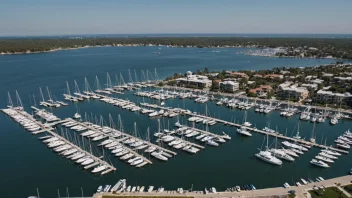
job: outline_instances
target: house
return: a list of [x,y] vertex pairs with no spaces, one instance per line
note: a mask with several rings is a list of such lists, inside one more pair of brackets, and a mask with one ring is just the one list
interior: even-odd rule
[[267,74],[269,75],[265,75],[264,78],[277,79],[283,79],[283,75],[277,74]]
[[245,78],[249,79],[249,76],[247,74],[240,72],[238,72],[226,71],[226,76],[229,77]]
[[324,81],[325,80],[317,79],[313,79],[315,80],[310,80],[311,83],[318,84],[322,84]]
[[263,78],[263,75],[258,74],[254,74],[256,75],[253,75],[253,77],[258,78]]
[[219,85],[221,91],[234,93],[235,92],[239,90],[239,84],[238,82],[230,81],[222,81],[224,82],[220,82]]
[[302,84],[301,87],[304,87],[311,91],[314,91],[318,89],[318,85],[316,84]]
[[327,73],[323,73],[323,77],[333,77],[334,75],[335,74]]
[[260,87],[253,89],[249,90],[249,93],[253,93],[260,97],[266,97],[268,92],[272,91],[274,89],[270,86],[264,85],[261,85]]

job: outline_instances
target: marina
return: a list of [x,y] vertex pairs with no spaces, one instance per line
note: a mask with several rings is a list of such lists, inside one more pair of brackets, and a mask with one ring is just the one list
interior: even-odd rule
[[[188,65],[175,70],[162,70],[164,64],[158,63],[148,68],[140,68],[135,65],[130,70],[134,86],[129,85],[128,69],[116,69],[116,65],[104,67],[104,71],[94,65],[100,64],[94,59],[80,65],[74,60],[82,55],[90,59],[89,54],[101,51],[110,53],[112,48],[94,48],[71,51],[61,51],[57,53],[45,54],[42,62],[34,61],[31,56],[26,57],[30,64],[44,66],[41,70],[33,70],[26,67],[27,61],[15,63],[23,69],[23,79],[11,79],[11,88],[0,85],[3,93],[13,94],[16,89],[21,94],[24,108],[28,113],[42,120],[46,127],[68,130],[71,136],[77,136],[91,142],[92,147],[104,150],[106,156],[117,170],[107,173],[102,177],[90,172],[94,170],[99,171],[102,167],[95,163],[79,166],[74,164],[51,149],[45,149],[38,137],[52,136],[43,127],[25,134],[22,127],[12,123],[4,113],[0,115],[2,142],[0,152],[10,162],[3,165],[6,170],[14,170],[13,164],[17,164],[19,174],[39,178],[34,181],[16,181],[25,188],[17,193],[13,186],[5,185],[8,197],[22,197],[29,194],[35,194],[35,190],[38,186],[42,197],[54,197],[58,189],[62,195],[69,187],[70,194],[77,195],[81,194],[80,184],[84,190],[84,194],[93,194],[99,185],[112,184],[121,178],[128,178],[131,187],[145,186],[144,191],[148,191],[149,185],[153,185],[156,192],[162,185],[165,189],[161,194],[172,189],[185,191],[194,184],[194,190],[204,191],[204,187],[210,191],[213,186],[219,193],[232,186],[254,185],[257,189],[279,186],[286,182],[292,185],[301,179],[322,177],[326,179],[343,175],[350,169],[348,149],[336,148],[335,141],[347,131],[351,122],[347,119],[339,119],[337,125],[329,125],[329,118],[323,123],[316,124],[316,143],[312,144],[309,140],[313,124],[302,120],[300,135],[302,139],[296,142],[311,144],[312,148],[295,158],[294,163],[282,160],[283,164],[277,167],[261,161],[255,157],[262,143],[264,135],[269,134],[269,148],[276,136],[280,145],[282,141],[293,142],[294,130],[299,119],[299,112],[288,118],[279,115],[281,110],[276,108],[269,113],[256,113],[255,109],[263,102],[258,100],[254,106],[247,110],[215,104],[226,94],[211,99],[212,93],[208,93],[209,100],[204,103],[205,99],[194,102],[199,97],[179,99],[178,97],[162,100],[137,96],[136,92],[151,92],[161,89],[152,87],[152,81],[143,88],[140,72],[149,70],[148,79],[155,78],[154,67],[158,69],[158,74],[162,79],[174,72],[185,72],[191,63],[181,63]],[[111,143],[101,145],[105,140],[114,139],[121,142],[134,137],[134,123],[137,123],[137,131],[142,134],[146,133],[148,126],[150,133],[150,145],[162,150],[173,156],[166,161],[162,161],[146,153],[142,155],[153,163],[145,164],[139,168],[132,167],[132,163],[128,162],[132,157],[123,161],[111,151],[120,149],[109,149],[105,146]],[[101,114],[108,122],[109,113],[115,119],[121,114],[126,135],[119,137],[104,137],[105,133],[96,133],[85,136],[80,135],[94,129],[86,123],[86,114],[93,114],[88,121],[94,124],[111,127],[109,123],[99,124]],[[182,149],[177,149],[163,142],[158,143],[154,133],[158,131],[158,123],[160,119],[161,131],[166,134],[165,129],[173,133],[171,136],[182,139],[205,148],[195,147],[200,150],[195,154]],[[333,163],[327,162],[330,167],[324,169],[310,164],[311,160],[327,148],[329,152],[335,151],[342,154]],[[219,146],[210,146],[196,138],[202,135],[206,135],[223,138],[225,134],[232,138],[224,143],[217,142]],[[45,102],[49,101],[46,86],[50,88],[50,95],[54,101],[63,101],[69,105],[59,107],[39,106],[42,99],[38,87],[42,88]],[[239,136],[235,129],[242,126],[244,111],[248,111],[247,120],[252,126],[245,128],[251,133],[252,137]],[[189,137],[172,132],[184,127],[200,133]],[[120,48],[130,53],[135,50],[141,50],[133,56],[139,56],[138,53],[149,53],[151,48],[127,48]],[[303,63],[291,65],[304,66],[321,64],[312,60],[294,60]],[[85,128],[72,129],[63,125],[74,121]],[[104,89],[116,86],[125,90],[110,94]],[[38,76],[47,76],[47,79],[38,78],[37,82],[30,81],[32,71]],[[100,83],[100,87],[105,92],[96,93],[96,75]],[[265,126],[282,134],[280,135],[262,130]],[[289,65],[290,59],[280,59],[280,65]],[[164,111],[163,115],[149,117],[149,113]],[[189,121],[193,117],[216,122]],[[135,152],[141,154],[140,150],[127,146],[129,153]],[[272,67],[277,62],[269,59],[266,67]],[[130,62],[119,55],[115,55],[124,63]],[[5,171],[4,178],[11,178],[10,171]],[[42,112],[36,115],[39,108],[45,108],[47,114]],[[3,109],[8,105],[5,100],[0,102]],[[169,52],[178,53],[180,49],[171,48]],[[179,92],[178,88],[171,88],[168,94],[172,95],[175,89]],[[107,71],[112,82],[106,83]],[[70,100],[65,100],[63,93],[70,96]],[[235,96],[236,99],[246,102],[241,96]],[[182,127],[173,126],[178,120]],[[136,70],[138,81],[134,79],[134,70]],[[23,166],[30,166],[31,171],[25,170]],[[31,152],[23,156],[23,149]],[[225,69],[231,69],[231,66],[221,65]],[[81,118],[72,118],[77,112]],[[122,83],[120,73],[127,82]],[[71,147],[68,153],[73,152],[76,147]],[[92,55],[102,62],[102,57]],[[267,60],[260,57],[253,57],[263,61]],[[68,73],[59,73],[63,70],[71,71]],[[209,57],[212,53],[204,49]],[[53,63],[52,58],[61,60]],[[68,89],[67,80],[71,94],[67,94]],[[232,98],[235,94],[230,94],[226,97]],[[51,65],[50,70],[43,65]],[[203,111],[208,107],[208,115]],[[5,67],[12,64],[4,62]],[[52,177],[64,179],[51,180]],[[234,55],[237,59],[244,56]],[[15,162],[20,158],[23,163]],[[237,49],[231,49],[235,55]],[[243,170],[252,170],[245,174]],[[146,139],[137,136],[141,141]],[[135,157],[136,163],[141,160]],[[76,52],[78,56],[70,56]],[[115,56],[107,56],[115,60]],[[1,60],[10,58],[3,56]],[[221,181],[215,185],[213,181]],[[281,107],[285,108],[283,100]],[[52,57],[45,60],[45,56]],[[114,106],[117,102],[121,106]],[[34,105],[38,109],[31,109]],[[212,174],[211,181],[208,174]],[[45,184],[48,188],[42,189]],[[114,79],[116,73],[118,80]],[[85,87],[84,77],[87,82]],[[151,60],[157,60],[155,56]],[[43,118],[49,118],[46,122]],[[135,85],[139,82],[140,86]]]
[[[78,146],[72,143],[63,137],[52,131],[54,129],[53,128],[46,126],[39,121],[34,118],[29,114],[27,112],[23,111],[23,107],[14,107],[12,108],[6,109],[2,109],[3,112],[11,117],[17,122],[21,123],[22,125],[26,126],[26,124],[30,123],[33,125],[38,125],[39,129],[37,130],[41,131],[45,130],[46,133],[51,135],[50,139],[46,139],[42,142],[45,142],[51,139],[53,140],[48,144],[49,148],[64,145],[66,145],[66,149],[62,149],[61,152],[62,151],[73,148],[72,149],[70,153],[66,153],[65,156],[67,156],[71,154],[78,153],[85,154],[81,156],[90,156],[86,158],[88,159],[92,159],[92,162],[96,162],[95,163],[88,166],[84,166],[84,169],[88,169],[97,165],[104,165],[106,170],[102,169],[103,170],[105,170],[100,174],[103,175],[115,170],[117,169],[105,161],[82,149]],[[51,123],[51,127],[59,123],[58,122],[54,123]],[[39,134],[34,132],[33,134]]]

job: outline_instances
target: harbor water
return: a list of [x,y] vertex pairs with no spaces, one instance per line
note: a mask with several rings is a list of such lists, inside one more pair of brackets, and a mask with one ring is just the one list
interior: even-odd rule
[[[302,178],[315,178],[319,176],[330,178],[347,174],[352,166],[351,154],[343,155],[328,169],[314,167],[309,162],[320,150],[313,148],[292,162],[284,161],[282,166],[274,166],[258,160],[254,155],[263,145],[264,135],[253,133],[253,137],[241,137],[236,132],[236,128],[218,124],[209,127],[209,131],[220,134],[225,131],[233,139],[217,147],[208,146],[197,154],[191,155],[181,150],[175,150],[178,154],[167,162],[161,162],[151,157],[153,164],[140,168],[134,168],[105,151],[105,158],[115,166],[118,170],[103,176],[94,175],[75,164],[51,151],[47,146],[37,139],[40,135],[32,135],[4,114],[0,114],[0,156],[2,160],[0,172],[1,177],[0,181],[2,197],[24,197],[35,194],[38,187],[41,197],[55,197],[59,191],[61,196],[65,196],[68,190],[70,196],[81,196],[81,187],[85,196],[92,195],[99,185],[113,184],[122,178],[126,178],[128,185],[143,186],[163,186],[167,189],[176,189],[180,187],[187,189],[202,190],[206,187],[215,187],[219,191],[235,185],[253,184],[258,188],[275,187],[287,182],[292,184]],[[19,91],[25,110],[32,113],[30,106],[34,104],[33,94],[37,104],[41,99],[39,88],[48,86],[53,96],[59,100],[63,100],[62,94],[66,92],[66,81],[70,83],[72,93],[74,89],[73,79],[77,81],[82,92],[84,85],[84,78],[86,76],[92,88],[96,75],[103,87],[106,83],[106,74],[108,71],[114,84],[116,75],[122,74],[127,83],[129,78],[127,69],[131,69],[134,81],[134,69],[140,79],[142,70],[154,73],[155,68],[161,79],[174,74],[189,71],[202,70],[206,67],[210,70],[257,70],[283,66],[290,67],[303,67],[330,63],[337,61],[332,59],[314,59],[274,58],[242,55],[246,49],[238,48],[201,49],[195,48],[169,48],[164,47],[105,47],[58,51],[49,53],[0,56],[0,107],[5,108],[7,104],[7,90],[11,93],[13,102],[16,103],[15,90]],[[78,110],[83,117],[85,113],[96,116],[102,116],[108,125],[110,114],[116,124],[120,114],[126,132],[133,134],[133,125],[136,121],[138,135],[145,138],[148,126],[152,134],[158,130],[157,119],[135,112],[128,111],[97,100],[90,100],[55,109],[48,109],[61,118],[72,117]],[[207,114],[220,119],[243,123],[244,110],[231,110],[223,106],[216,106],[214,102],[199,104],[190,99],[176,99],[165,100],[165,106],[178,107],[205,114],[206,104],[208,110]],[[288,118],[281,117],[277,110],[267,114],[255,113],[253,108],[248,110],[247,120],[260,129],[266,126],[270,121],[271,127],[288,136],[293,136],[297,132],[298,114]],[[331,145],[336,138],[352,126],[351,121],[341,120],[334,127],[327,122],[315,124],[316,142]],[[124,95],[113,95],[116,97],[137,102],[161,103],[158,101],[133,95],[134,91],[126,91]],[[186,115],[175,118],[161,118],[161,127],[173,129],[176,120],[189,125]],[[309,122],[301,122],[300,135],[309,139],[314,125]],[[103,153],[94,142],[92,146],[95,153]],[[204,124],[196,124],[198,128],[205,129]],[[273,143],[274,139],[270,137],[269,144]],[[45,91],[43,97],[48,97]],[[154,88],[145,88],[146,91]]]

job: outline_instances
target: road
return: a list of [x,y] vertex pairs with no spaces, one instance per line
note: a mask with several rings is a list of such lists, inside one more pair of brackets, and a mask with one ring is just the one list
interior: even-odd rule
[[[311,183],[306,185],[299,186],[292,186],[289,188],[285,188],[281,187],[262,189],[250,191],[232,192],[224,192],[212,193],[204,194],[200,192],[192,192],[181,194],[177,193],[174,191],[167,191],[160,193],[154,191],[150,193],[145,193],[147,192],[141,193],[137,192],[133,193],[126,193],[115,194],[116,197],[123,196],[142,196],[146,197],[153,196],[161,196],[165,197],[170,196],[178,196],[183,197],[187,196],[194,197],[249,197],[264,197],[279,196],[283,196],[287,195],[289,190],[296,190],[296,198],[303,198],[310,197],[308,191],[312,189],[314,185],[318,186],[322,186],[329,187],[336,186],[337,182],[341,184],[341,186],[347,185],[352,183],[352,176],[348,175],[318,182]],[[100,193],[94,195],[94,198],[102,198],[103,195],[115,195],[111,193]],[[345,193],[349,194],[346,191]]]

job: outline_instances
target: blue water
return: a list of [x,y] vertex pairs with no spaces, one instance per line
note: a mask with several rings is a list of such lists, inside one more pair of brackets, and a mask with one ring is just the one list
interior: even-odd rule
[[[24,197],[35,194],[38,187],[41,197],[55,197],[58,189],[63,197],[67,187],[71,196],[80,196],[82,187],[85,195],[91,195],[100,184],[113,184],[120,178],[127,178],[129,185],[146,185],[163,186],[170,190],[178,187],[189,188],[193,185],[194,189],[202,190],[206,187],[216,187],[219,191],[235,185],[253,184],[258,188],[278,186],[285,182],[291,183],[301,178],[321,176],[325,178],[329,178],[346,174],[352,165],[350,155],[343,155],[330,169],[321,169],[313,167],[309,164],[310,159],[319,152],[318,148],[311,150],[292,163],[285,162],[281,167],[272,166],[257,160],[254,155],[262,145],[264,136],[255,133],[251,138],[238,137],[233,128],[218,124],[209,128],[214,133],[227,132],[232,136],[232,140],[216,148],[209,147],[194,156],[178,151],[176,157],[165,163],[152,159],[153,165],[138,170],[104,152],[118,170],[103,177],[92,175],[75,164],[60,157],[51,151],[34,136],[3,114],[0,114],[0,156],[2,160],[0,172],[0,192],[3,197]],[[102,86],[106,83],[106,75],[108,71],[112,79],[121,72],[127,82],[128,80],[128,69],[135,70],[139,78],[141,70],[153,72],[155,67],[160,78],[164,78],[175,73],[183,73],[189,70],[194,71],[206,67],[210,70],[237,70],[244,69],[257,70],[283,66],[300,67],[331,63],[336,60],[324,59],[302,59],[255,57],[238,54],[247,49],[215,49],[220,51],[216,53],[213,49],[150,47],[102,47],[74,50],[69,50],[38,54],[0,56],[0,107],[4,108],[7,103],[7,91],[11,91],[15,103],[14,91],[18,90],[27,111],[31,112],[29,106],[33,104],[33,93],[38,103],[40,99],[39,88],[47,86],[55,97],[62,101],[67,81],[71,84],[71,92],[74,88],[72,80],[76,79],[82,91],[84,76],[88,79],[92,88],[97,75]],[[109,113],[117,124],[117,115],[121,115],[126,132],[131,132],[136,121],[139,134],[144,137],[148,126],[153,133],[157,130],[157,121],[146,116],[131,112],[97,101],[86,101],[75,105],[51,110],[61,118],[71,117],[78,109],[82,114],[87,113],[103,117],[107,123]],[[259,128],[263,128],[269,120],[282,134],[287,130],[287,135],[292,135],[298,120],[297,116],[287,119],[281,118],[278,112],[273,112],[267,115],[260,115],[249,109],[247,118]],[[350,121],[341,121],[335,126],[331,126],[327,123],[316,125],[317,141],[322,142],[327,138],[327,144],[331,144],[336,137],[352,126]],[[212,116],[227,120],[242,122],[244,111],[232,110],[208,102],[208,108]],[[167,106],[180,107],[204,113],[206,104],[197,104],[190,100],[175,99],[166,101]],[[312,130],[312,123],[302,123],[301,136],[309,137]],[[115,97],[126,98],[136,102],[141,102],[142,98],[134,96],[132,91]],[[163,127],[172,126],[177,118],[161,120]],[[101,154],[101,150],[93,144],[93,152]],[[186,122],[186,118],[180,117],[181,121]],[[156,55],[155,51],[160,51],[161,55]],[[70,132],[72,138],[76,133]],[[145,99],[149,102],[157,102],[151,100]],[[200,129],[205,126],[199,124]]]

